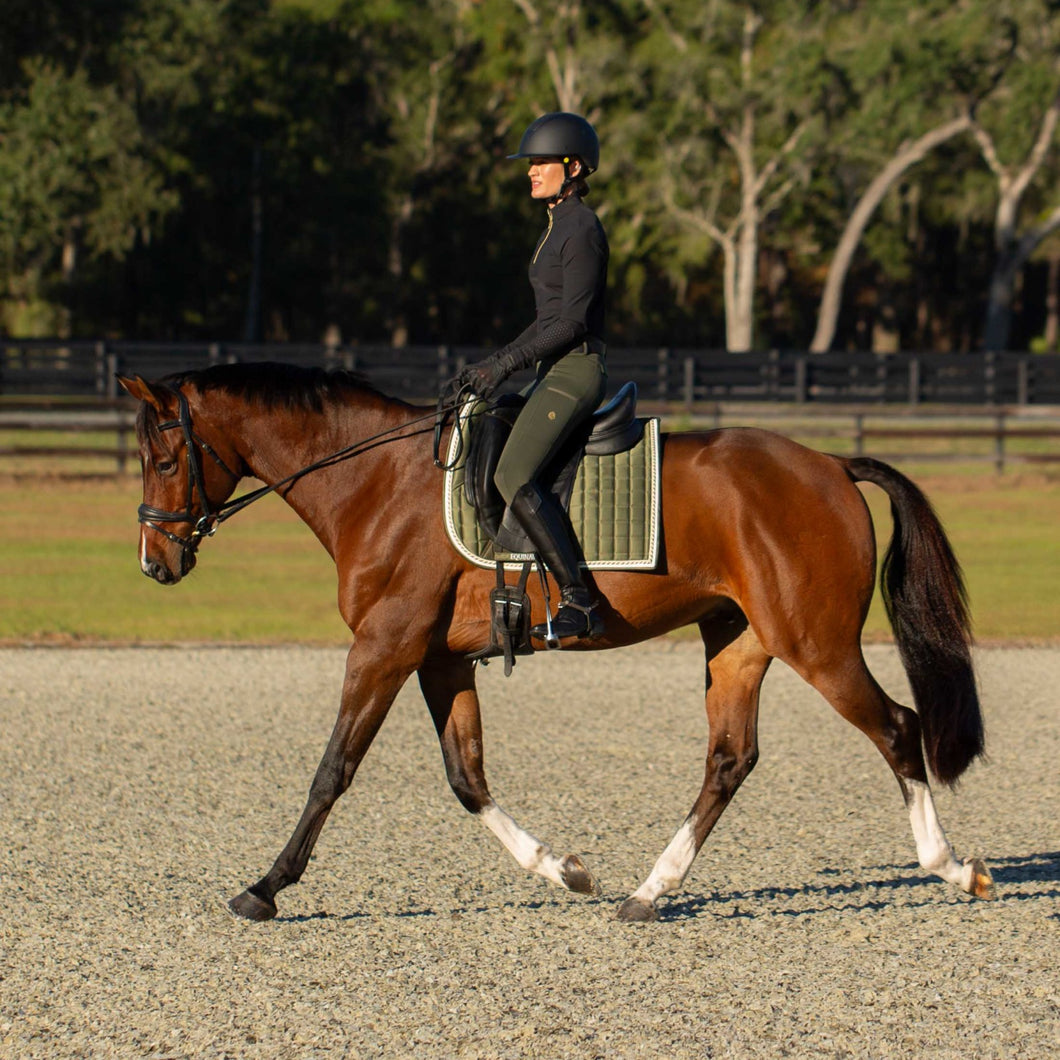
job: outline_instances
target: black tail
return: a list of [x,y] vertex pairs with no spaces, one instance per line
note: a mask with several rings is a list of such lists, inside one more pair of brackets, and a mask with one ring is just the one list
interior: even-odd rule
[[984,748],[984,730],[971,654],[972,640],[966,593],[960,566],[932,505],[917,485],[889,465],[866,457],[843,460],[851,479],[873,483],[888,493],[895,527],[881,568],[881,591],[921,723],[924,750],[929,766],[939,780],[952,786]]

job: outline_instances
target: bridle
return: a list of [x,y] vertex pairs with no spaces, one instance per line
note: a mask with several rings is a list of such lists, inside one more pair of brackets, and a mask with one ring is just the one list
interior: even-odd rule
[[[199,451],[206,452],[236,483],[243,477],[231,469],[211,446],[196,433],[193,428],[188,400],[182,391],[176,390],[179,399],[178,418],[156,425],[159,432],[177,428],[182,430],[187,453],[188,475],[185,507],[183,511],[168,511],[143,503],[138,508],[139,523],[154,530],[181,547],[185,553],[195,551],[203,537],[213,535],[224,515],[225,505],[213,509],[205,487],[204,473]],[[182,537],[158,523],[195,523],[188,537]],[[197,519],[193,507],[196,496],[202,513]]]
[[[212,447],[194,431],[189,404],[184,392],[174,388],[179,401],[177,418],[158,424],[158,432],[180,428],[183,434],[189,471],[184,511],[168,511],[143,503],[138,508],[139,523],[161,534],[182,548],[182,565],[187,563],[187,556],[195,551],[203,538],[214,534],[221,523],[257,500],[290,484],[313,471],[335,464],[387,443],[429,432],[432,428],[422,427],[407,434],[394,436],[396,432],[428,420],[437,420],[457,406],[452,398],[443,396],[436,411],[356,442],[300,469],[271,485],[265,486],[216,506],[211,505],[205,486],[205,478],[199,451],[205,452],[236,484],[244,476],[232,470]],[[194,523],[189,536],[182,537],[158,523]],[[196,499],[202,515],[197,515],[194,506]]]

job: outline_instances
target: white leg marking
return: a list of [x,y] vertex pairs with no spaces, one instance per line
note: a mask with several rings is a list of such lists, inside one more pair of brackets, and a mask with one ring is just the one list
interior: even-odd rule
[[908,809],[917,851],[918,860],[921,867],[936,874],[948,882],[955,884],[970,892],[974,875],[974,866],[970,863],[962,865],[956,858],[952,848],[938,819],[930,788],[922,782],[906,780],[909,791]]
[[649,877],[631,897],[653,905],[657,898],[680,887],[692,864],[697,853],[693,828],[690,821],[686,819],[657,861]]
[[565,886],[561,873],[562,860],[556,857],[548,846],[523,829],[503,810],[495,803],[491,803],[480,811],[479,815],[485,825],[494,833],[509,852],[523,868],[537,873],[559,886]]

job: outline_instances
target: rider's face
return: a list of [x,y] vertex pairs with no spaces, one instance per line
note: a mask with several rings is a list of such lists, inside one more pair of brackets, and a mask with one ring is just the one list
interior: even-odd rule
[[[536,157],[529,159],[529,178],[531,186],[531,196],[535,199],[548,200],[559,194],[565,178],[563,161],[556,158]],[[570,163],[571,176],[576,175],[580,170],[580,162],[576,159]]]

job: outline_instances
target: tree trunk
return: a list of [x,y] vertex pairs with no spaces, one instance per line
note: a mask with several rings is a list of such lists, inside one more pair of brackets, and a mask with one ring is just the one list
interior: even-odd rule
[[1046,314],[1043,352],[1054,353],[1058,351],[1058,338],[1060,338],[1060,253],[1055,251],[1049,255],[1046,296]]
[[405,269],[403,247],[405,231],[412,217],[414,209],[413,195],[410,191],[402,199],[391,225],[388,259],[388,271],[393,283],[392,288],[395,300],[389,318],[389,325],[391,346],[397,348],[407,346],[409,337],[408,320],[404,305],[399,300],[399,293],[403,288],[403,281]]
[[1011,326],[1011,315],[1013,284],[1017,270],[1014,266],[1015,254],[1011,250],[997,257],[988,289],[989,293],[983,340],[985,350],[989,352],[1002,352],[1007,345]]
[[251,223],[251,237],[250,246],[251,266],[243,331],[243,341],[247,343],[261,342],[263,249],[262,151],[260,145],[256,145],[252,153],[250,201]]
[[904,144],[870,183],[856,205],[845,227],[829,268],[819,308],[817,326],[810,348],[810,352],[827,352],[833,344],[842,298],[842,291],[854,254],[875,211],[889,190],[908,169],[922,160],[928,152],[971,127],[971,118],[966,114],[931,130],[913,142]]
[[[735,245],[731,297],[727,297],[726,318],[727,347],[730,352],[749,352],[753,347],[755,290],[757,277],[758,253],[757,217],[752,209],[742,225]],[[727,296],[731,293],[727,287]]]
[[1034,145],[1023,163],[1018,166],[1006,166],[1001,162],[993,138],[982,126],[975,124],[974,130],[982,155],[998,181],[999,195],[995,219],[995,243],[996,259],[989,290],[989,297],[982,344],[987,352],[1002,351],[1008,343],[1011,323],[1012,287],[1016,277],[1036,247],[1060,222],[1060,207],[1055,208],[1047,220],[1020,238],[1018,234],[1019,212],[1025,192],[1046,161],[1060,118],[1060,92],[1057,92],[1042,118]]

